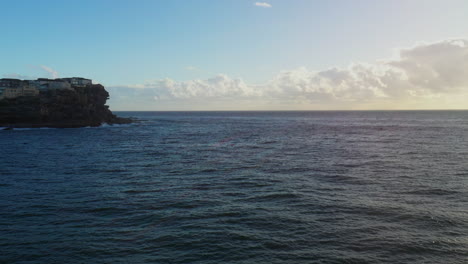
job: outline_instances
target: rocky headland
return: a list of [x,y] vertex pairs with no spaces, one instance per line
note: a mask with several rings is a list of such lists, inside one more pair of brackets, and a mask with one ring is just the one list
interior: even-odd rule
[[55,89],[40,91],[38,95],[32,96],[24,96],[13,98],[5,98],[0,100],[0,127],[13,128],[33,128],[44,127],[61,128],[96,127],[105,123],[110,124],[127,124],[132,122],[132,119],[118,117],[111,112],[106,104],[109,94],[101,84],[92,84],[84,87],[71,86],[72,89]]

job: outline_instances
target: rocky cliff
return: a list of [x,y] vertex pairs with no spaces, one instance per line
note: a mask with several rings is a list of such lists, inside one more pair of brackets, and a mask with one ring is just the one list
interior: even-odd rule
[[118,124],[131,123],[132,120],[115,116],[105,104],[109,96],[109,94],[102,85],[97,84],[84,87],[74,87],[70,90],[55,90],[41,91],[38,96],[22,97],[0,100],[0,127],[51,127],[70,128],[75,127],[98,126],[104,123],[113,124]]

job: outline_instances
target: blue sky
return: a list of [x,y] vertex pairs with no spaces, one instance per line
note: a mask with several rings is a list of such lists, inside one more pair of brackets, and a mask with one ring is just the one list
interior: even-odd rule
[[[249,85],[267,84],[281,72],[304,68],[313,71],[321,71],[335,67],[345,68],[354,63],[373,63],[379,60],[392,58],[399,48],[408,48],[423,42],[430,43],[451,39],[465,39],[468,35],[468,0],[436,0],[355,0],[351,1],[335,0],[281,0],[261,1],[239,0],[181,0],[159,1],[150,0],[34,1],[19,0],[15,1],[0,0],[2,13],[0,52],[0,76],[7,77],[13,76],[50,77],[50,72],[44,71],[45,67],[57,72],[60,77],[79,76],[91,78],[109,87],[153,87],[147,83],[168,78],[181,84],[195,80],[206,80],[222,74],[232,79],[240,79]],[[154,109],[149,105],[144,109]]]

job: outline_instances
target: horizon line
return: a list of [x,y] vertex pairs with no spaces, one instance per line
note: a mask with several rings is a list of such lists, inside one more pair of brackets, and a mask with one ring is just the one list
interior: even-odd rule
[[381,109],[369,110],[371,109],[363,110],[341,110],[338,109],[334,110],[111,110],[114,112],[396,112],[419,111],[468,111],[468,109]]

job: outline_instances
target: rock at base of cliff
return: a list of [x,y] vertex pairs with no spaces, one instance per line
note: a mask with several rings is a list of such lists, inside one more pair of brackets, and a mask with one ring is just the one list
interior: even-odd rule
[[113,114],[105,104],[109,96],[109,94],[102,85],[97,84],[84,87],[73,87],[73,90],[55,90],[43,91],[37,96],[22,97],[0,100],[0,127],[32,128],[45,127],[61,128],[96,127],[105,123],[110,124],[128,124],[133,122],[133,119],[117,117]]

